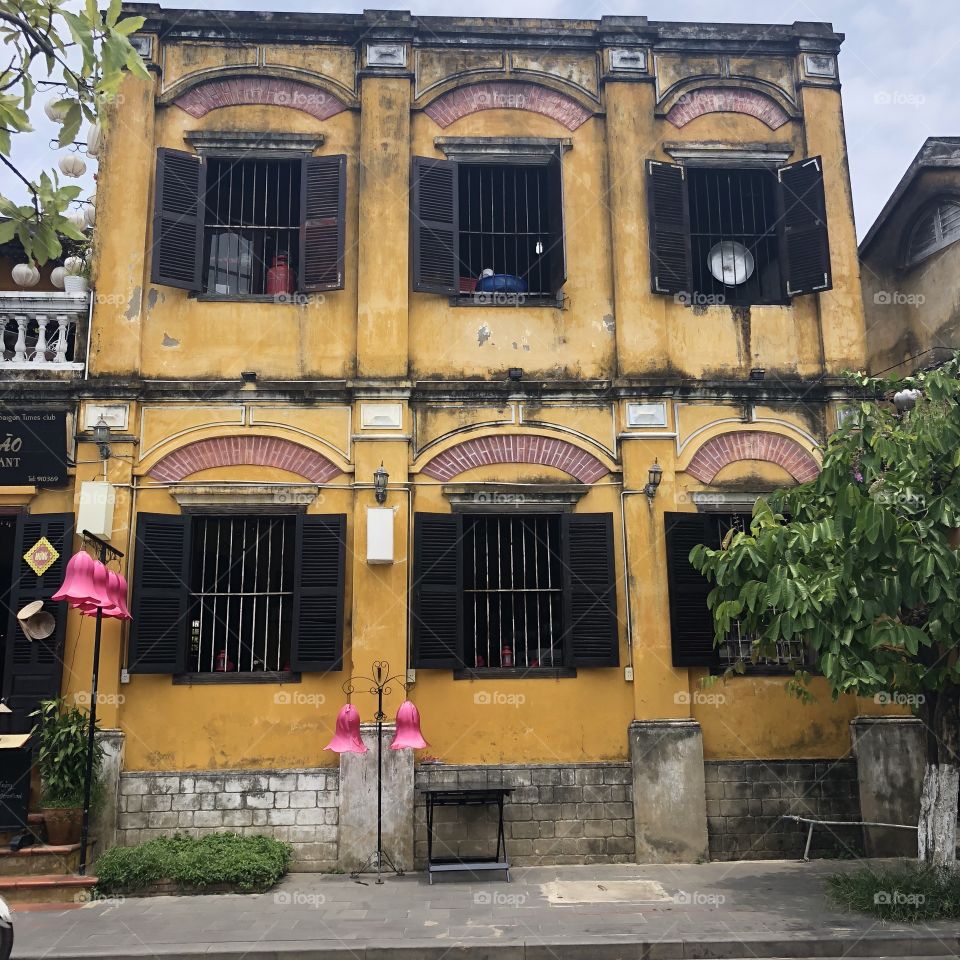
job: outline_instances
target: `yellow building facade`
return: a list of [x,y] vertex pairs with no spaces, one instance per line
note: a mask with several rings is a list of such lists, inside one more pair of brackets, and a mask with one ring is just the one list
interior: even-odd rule
[[[348,697],[368,722],[376,705],[361,682],[349,696],[343,684],[386,660],[398,677],[385,701],[389,720],[405,697],[417,703],[429,747],[394,785],[476,779],[517,785],[507,839],[518,863],[781,855],[798,840],[776,818],[802,809],[853,814],[857,803],[849,721],[879,708],[814,687],[819,702],[807,707],[787,696],[783,674],[792,654],[713,687],[700,682],[739,655],[739,638],[713,651],[704,584],[688,565],[689,548],[742,522],[757,494],[811,478],[845,397],[841,372],[865,366],[865,335],[837,64],[842,37],[825,24],[761,27],[656,23],[641,17],[575,21],[421,18],[400,12],[335,15],[210,14],[130,5],[147,20],[138,38],[153,81],[127,81],[112,115],[98,181],[93,314],[86,374],[62,388],[79,438],[68,487],[6,500],[29,515],[74,512],[84,482],[106,477],[115,492],[110,540],[123,554],[134,621],[105,624],[99,717],[123,735],[117,841],[130,843],[176,829],[268,831],[293,843],[301,866],[346,864],[355,807],[338,755],[322,750]],[[73,612],[65,622],[64,693],[89,689],[92,623]],[[424,856],[418,795],[402,788],[395,852],[406,863]],[[91,431],[101,417],[110,427],[109,458],[101,462]],[[761,805],[760,779],[775,779],[782,809]],[[476,840],[465,824],[452,847]]]

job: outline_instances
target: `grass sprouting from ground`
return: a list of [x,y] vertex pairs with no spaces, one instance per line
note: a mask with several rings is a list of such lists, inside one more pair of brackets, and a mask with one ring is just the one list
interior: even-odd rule
[[833,875],[828,878],[828,894],[833,901],[844,908],[872,915],[884,920],[899,922],[960,919],[960,869],[933,867],[921,864],[906,864],[895,867],[869,867]]

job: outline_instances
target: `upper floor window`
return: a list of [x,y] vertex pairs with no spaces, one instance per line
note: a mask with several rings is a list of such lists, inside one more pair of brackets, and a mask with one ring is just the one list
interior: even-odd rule
[[565,265],[561,165],[555,147],[553,151],[496,158],[495,163],[480,154],[468,161],[414,158],[412,175],[411,230],[413,241],[413,290],[446,294],[467,302],[504,306],[557,301],[565,279]]
[[960,202],[943,199],[927,209],[918,217],[910,231],[907,246],[906,266],[913,266],[934,253],[960,239]]
[[415,667],[515,671],[519,674],[552,668],[618,666],[619,653],[612,515],[606,514],[543,513],[416,514],[414,524],[413,659]]
[[343,288],[344,282],[345,178],[346,157],[294,155],[283,151],[270,151],[270,156],[197,155],[160,147],[157,154],[151,281],[207,295],[236,298],[259,297],[287,300],[291,294]]
[[831,289],[832,281],[821,158],[817,157],[773,169],[768,166],[701,166],[649,161],[647,165],[652,292],[672,295],[686,305],[786,303],[793,296]]

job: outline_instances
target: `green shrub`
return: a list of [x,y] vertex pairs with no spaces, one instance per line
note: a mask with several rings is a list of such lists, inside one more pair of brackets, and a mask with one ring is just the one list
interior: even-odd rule
[[[70,708],[62,697],[42,701],[30,716],[36,719],[33,740],[37,747],[37,759],[42,785],[42,804],[48,807],[79,807],[83,805],[88,742],[89,714],[75,707]],[[104,752],[102,745],[95,740],[93,763],[93,791],[96,796]]]
[[828,877],[828,893],[836,903],[848,909],[870,914],[884,920],[907,922],[943,919],[960,919],[960,869],[931,867],[915,862],[895,867],[865,868]]
[[228,884],[242,890],[261,890],[269,888],[286,873],[292,849],[286,844],[268,837],[219,833],[197,838],[181,834],[156,839],[131,847],[114,847],[101,856],[96,864],[97,892],[101,894],[133,894],[155,883],[169,880],[188,890],[199,890],[212,885]]

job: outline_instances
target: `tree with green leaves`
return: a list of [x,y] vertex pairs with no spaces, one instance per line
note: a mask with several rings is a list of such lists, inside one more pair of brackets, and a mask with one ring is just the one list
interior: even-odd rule
[[70,206],[80,197],[81,187],[61,184],[57,172],[41,172],[38,177],[20,169],[11,157],[15,139],[32,133],[29,113],[37,95],[48,96],[47,114],[61,122],[58,145],[64,148],[74,145],[84,122],[104,128],[104,109],[116,97],[125,75],[150,76],[128,37],[143,24],[143,17],[121,17],[121,0],[110,0],[107,10],[99,11],[96,0],[0,0],[0,117],[0,169],[6,168],[27,194],[29,203],[19,204],[0,193],[0,227],[0,244],[18,238],[29,261],[41,265],[61,254],[61,237],[83,241],[83,231],[69,217]]
[[797,665],[789,684],[794,693],[809,699],[810,669],[821,672],[835,698],[846,693],[912,705],[926,726],[927,751],[918,836],[918,859],[938,865],[955,862],[960,747],[960,554],[955,548],[960,536],[960,354],[938,369],[901,380],[851,375],[862,399],[826,445],[820,477],[808,483],[780,491],[756,504],[749,530],[732,532],[717,551],[700,545],[691,552],[691,563],[716,584],[709,596],[719,643],[736,621],[752,639],[751,654],[754,660],[774,656],[787,640],[803,640],[809,662]]

